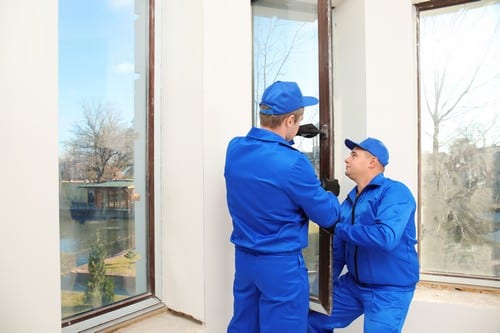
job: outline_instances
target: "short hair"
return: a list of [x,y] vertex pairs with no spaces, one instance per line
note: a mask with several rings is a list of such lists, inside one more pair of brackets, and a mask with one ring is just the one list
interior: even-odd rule
[[[259,113],[261,126],[263,126],[271,128],[275,128],[282,124],[285,119],[292,114],[295,115],[295,120],[296,122],[301,118],[304,113],[304,108],[300,108],[287,114],[276,115],[266,114],[262,112]],[[271,108],[266,105],[262,104],[260,106],[260,110],[266,110]]]

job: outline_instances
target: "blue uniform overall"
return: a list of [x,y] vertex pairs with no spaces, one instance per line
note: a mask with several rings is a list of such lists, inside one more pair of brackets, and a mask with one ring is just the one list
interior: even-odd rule
[[228,327],[228,333],[269,333],[286,332],[303,333],[307,332],[307,325],[309,290],[307,270],[300,250],[307,246],[309,218],[323,227],[331,227],[338,217],[340,207],[337,197],[322,188],[312,165],[305,155],[297,150],[279,135],[265,129],[252,128],[246,137],[237,137],[230,142],[227,149],[225,171],[228,209],[232,218],[233,228],[231,241],[235,246],[235,273],[233,289],[234,299],[233,317]]
[[[333,328],[345,327],[364,313],[364,333],[400,333],[407,314],[419,276],[419,267],[416,249],[415,201],[409,189],[402,183],[386,178],[380,173],[371,182],[357,197],[355,187],[342,204],[340,222],[336,225],[333,246],[334,285],[333,290],[333,310],[330,316],[314,312],[309,315],[309,333],[331,333]],[[339,277],[345,265],[348,271]]]

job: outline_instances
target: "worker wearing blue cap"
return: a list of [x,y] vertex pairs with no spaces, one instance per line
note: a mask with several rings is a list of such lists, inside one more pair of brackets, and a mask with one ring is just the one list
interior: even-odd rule
[[302,249],[307,246],[309,219],[326,228],[331,227],[339,217],[338,187],[325,190],[306,155],[294,148],[292,144],[304,114],[304,107],[318,104],[318,98],[303,95],[295,82],[276,81],[265,90],[260,105],[260,128],[253,127],[246,136],[232,139],[227,148],[225,170],[228,208],[232,219],[233,229],[230,240],[235,246],[235,272],[233,288],[234,301],[233,316],[228,326],[227,333],[274,333],[283,332],[306,333],[309,301],[309,287],[307,270],[302,255]]
[[[352,151],[345,161],[345,174],[356,183],[341,206],[341,217],[334,227],[333,254],[333,309],[330,316],[311,311],[309,315],[309,333],[331,333],[332,329],[345,327],[364,313],[364,333],[392,333],[401,332],[419,277],[419,267],[417,253],[415,248],[416,242],[415,211],[416,205],[413,195],[403,183],[384,177],[384,170],[389,161],[389,154],[387,148],[380,140],[370,137],[358,143],[346,138],[345,145]],[[345,265],[347,269],[344,275],[340,275]]]

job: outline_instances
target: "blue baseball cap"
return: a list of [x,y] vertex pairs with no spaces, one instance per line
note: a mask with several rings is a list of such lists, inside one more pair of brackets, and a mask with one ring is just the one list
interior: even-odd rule
[[307,96],[303,96],[299,86],[294,82],[276,81],[267,88],[263,93],[262,100],[259,105],[266,105],[270,109],[261,109],[260,112],[265,114],[274,115],[278,115],[287,114],[296,110],[304,107],[318,104],[319,100],[315,97]]
[[376,157],[383,166],[387,165],[389,161],[389,154],[387,149],[385,145],[379,140],[374,138],[369,137],[359,143],[357,143],[349,139],[345,139],[345,144],[351,151],[354,147],[358,147],[364,150],[369,152]]

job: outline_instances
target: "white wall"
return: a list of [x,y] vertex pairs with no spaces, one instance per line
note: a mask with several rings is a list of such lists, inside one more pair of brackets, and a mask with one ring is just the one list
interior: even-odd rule
[[364,15],[366,19],[365,31],[366,59],[366,92],[367,118],[366,122],[367,136],[373,136],[378,137],[387,145],[390,152],[390,161],[386,172],[387,176],[402,180],[410,187],[416,198],[417,192],[417,104],[416,56],[413,6],[407,1],[380,0],[376,1],[364,0]]
[[162,116],[162,169],[163,187],[162,208],[164,227],[164,301],[170,308],[188,314],[206,323],[209,332],[224,332],[232,310],[233,248],[229,242],[231,223],[226,209],[223,171],[226,145],[231,137],[246,134],[251,125],[251,94],[252,90],[251,65],[251,26],[250,1],[210,0],[164,2],[161,14],[162,40],[161,104],[159,108]]
[[157,73],[157,78],[161,79],[159,92],[162,104],[156,106],[155,113],[161,114],[161,189],[161,216],[164,240],[163,245],[163,298],[168,306],[182,312],[188,313],[198,319],[205,321],[204,306],[204,283],[203,278],[205,274],[204,251],[204,227],[203,180],[206,163],[203,150],[204,102],[204,89],[203,6],[202,1],[167,1],[161,3],[159,20],[162,24],[160,47],[162,51],[158,59],[162,71]]
[[238,135],[246,135],[251,125],[252,101],[251,19],[250,10],[250,1],[219,0],[215,1],[206,0],[204,28],[205,34],[205,74],[204,117],[205,123],[203,137],[206,166],[204,171],[204,210],[205,242],[204,246],[206,271],[205,280],[205,306],[208,332],[217,333],[226,331],[227,323],[232,313],[232,284],[234,267],[233,260],[234,249],[229,242],[231,226],[225,199],[225,188],[223,175],[226,145],[232,137]]
[[[246,134],[251,124],[251,23],[250,0],[193,0],[189,1],[162,1],[158,7],[157,54],[158,77],[156,103],[160,146],[158,170],[160,237],[162,241],[158,246],[161,274],[156,281],[160,287],[160,298],[172,309],[186,313],[204,322],[207,333],[224,332],[232,311],[233,249],[229,242],[230,221],[225,204],[223,169],[225,148],[230,137]],[[0,197],[3,216],[0,237],[1,296],[0,332],[56,332],[60,330],[59,255],[57,163],[57,0],[27,0],[22,2],[0,0],[0,130],[3,159],[0,168],[4,186]],[[340,1],[336,13],[337,28],[335,101],[336,111],[336,174],[342,176],[343,160],[347,152],[342,143],[345,136],[358,139],[368,135],[379,136],[388,144],[392,155],[387,174],[405,180],[416,193],[416,97],[414,76],[413,21],[410,1],[392,1],[351,0]],[[499,327],[498,308],[475,302],[459,303],[452,299],[437,301],[419,294],[411,308],[405,332],[498,332]],[[342,332],[359,332],[362,322],[358,321]],[[343,191],[354,184],[342,178]]]
[[335,176],[341,180],[341,189],[340,198],[344,198],[354,184],[344,175],[345,165],[344,161],[349,152],[344,145],[344,139],[349,138],[356,140],[362,139],[366,136],[367,130],[366,69],[365,32],[364,2],[356,0],[342,1],[335,7],[333,15],[333,30],[332,37],[334,65],[333,64],[334,91],[333,95],[334,101],[334,138],[335,142],[334,153]]
[[342,197],[346,194],[354,184],[344,174],[344,160],[349,152],[343,143],[345,138],[361,140],[369,136],[380,138],[388,147],[390,152],[390,161],[385,175],[404,181],[416,196],[417,184],[417,114],[414,36],[413,13],[410,1],[400,1],[384,0],[380,1],[350,0],[339,1],[334,10],[334,29],[333,33],[334,57],[334,102],[335,124],[335,175],[342,179]]
[[60,330],[60,307],[58,193],[57,98],[57,1],[10,1],[0,0],[0,150],[2,154],[0,173],[2,180],[2,190],[0,194],[1,223],[0,240],[0,305],[0,332],[56,332]]

